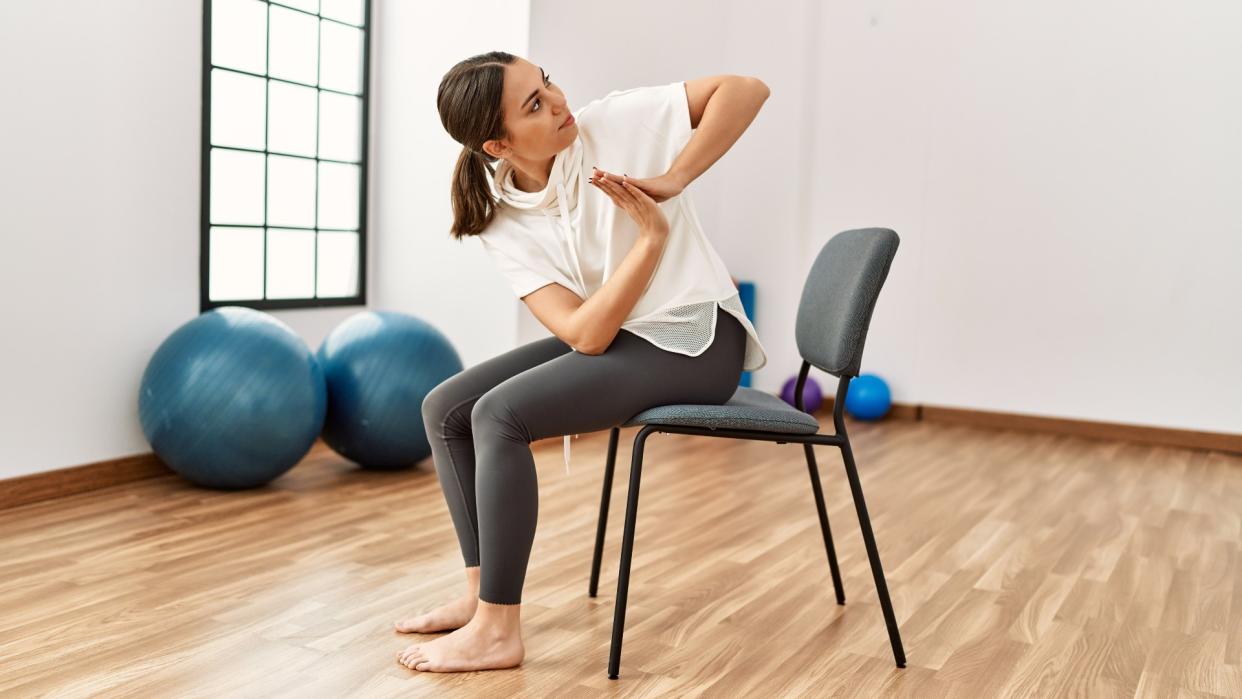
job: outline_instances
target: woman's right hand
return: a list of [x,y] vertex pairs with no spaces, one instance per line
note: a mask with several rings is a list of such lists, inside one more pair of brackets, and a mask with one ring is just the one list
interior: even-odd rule
[[640,189],[628,183],[625,176],[618,179],[593,168],[595,176],[591,178],[590,182],[605,193],[636,222],[640,230],[640,237],[651,239],[663,244],[669,233],[669,223],[663,212],[652,198]]

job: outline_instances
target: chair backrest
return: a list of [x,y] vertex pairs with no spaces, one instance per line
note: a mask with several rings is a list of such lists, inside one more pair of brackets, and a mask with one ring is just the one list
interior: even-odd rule
[[871,315],[900,241],[894,230],[883,228],[862,228],[840,232],[827,241],[816,258],[803,288],[796,323],[796,344],[801,357],[813,366],[838,377],[858,375]]

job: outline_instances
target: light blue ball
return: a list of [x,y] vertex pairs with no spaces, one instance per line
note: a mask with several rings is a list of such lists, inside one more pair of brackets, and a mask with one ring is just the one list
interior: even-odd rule
[[200,486],[221,489],[242,489],[264,485],[296,465],[307,454],[322,428],[326,411],[326,388],[322,370],[306,343],[288,326],[266,313],[245,307],[225,306],[208,311],[182,325],[160,344],[143,373],[139,393],[139,416],[143,433],[160,459],[176,472]]
[[464,369],[459,355],[444,334],[422,319],[394,311],[365,311],[352,316],[333,329],[318,349],[317,356],[324,370],[329,395],[327,415],[322,434],[325,443],[340,455],[366,468],[389,470],[411,467],[432,454],[422,418],[422,402],[429,392],[446,379]]
[[882,378],[874,374],[863,374],[849,381],[845,403],[845,409],[854,417],[861,420],[878,420],[887,414],[891,407],[891,394],[888,386]]

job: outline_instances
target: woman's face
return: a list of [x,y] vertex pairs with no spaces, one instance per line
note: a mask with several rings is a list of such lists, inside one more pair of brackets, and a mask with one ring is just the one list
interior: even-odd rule
[[505,79],[502,98],[505,127],[509,135],[507,139],[487,141],[483,148],[496,157],[505,158],[528,166],[548,160],[572,144],[578,133],[577,122],[564,126],[571,113],[564,94],[539,66],[519,57],[505,68]]

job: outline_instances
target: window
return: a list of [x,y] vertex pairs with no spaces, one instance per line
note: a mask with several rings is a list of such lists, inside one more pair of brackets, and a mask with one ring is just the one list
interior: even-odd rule
[[370,0],[204,0],[202,155],[202,201],[200,219],[200,312],[222,305],[240,305],[262,310],[365,304],[368,79]]

